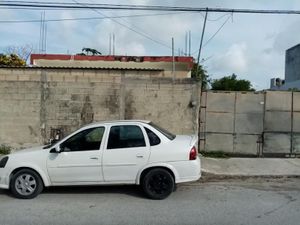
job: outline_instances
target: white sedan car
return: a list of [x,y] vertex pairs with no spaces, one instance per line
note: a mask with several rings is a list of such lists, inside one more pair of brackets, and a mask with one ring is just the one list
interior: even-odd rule
[[9,189],[16,198],[30,199],[36,197],[45,187],[54,186],[132,184],[141,185],[147,196],[153,199],[164,199],[174,191],[176,183],[195,181],[200,178],[200,160],[198,156],[196,147],[197,137],[185,135],[174,135],[148,121],[114,121],[108,122],[94,123],[83,127],[56,143],[51,145],[26,149],[0,158],[0,188]]

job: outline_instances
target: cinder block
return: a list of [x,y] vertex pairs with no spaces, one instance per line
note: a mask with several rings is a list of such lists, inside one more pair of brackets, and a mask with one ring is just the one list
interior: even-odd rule
[[294,133],[293,136],[293,153],[296,154],[300,154],[300,133]]
[[242,154],[257,155],[258,155],[259,151],[259,147],[258,143],[257,143],[260,137],[260,135],[250,135],[238,134],[234,136],[234,153]]
[[234,126],[234,114],[230,113],[223,113],[207,112],[206,115],[206,132],[216,132],[233,133],[234,131],[233,124]]
[[242,114],[236,114],[235,123],[235,131],[236,133],[245,134],[261,134],[263,131],[263,113],[244,113]]
[[207,112],[224,112],[222,113],[228,112],[233,113],[234,111],[235,97],[235,93],[233,92],[226,92],[222,93],[216,92],[207,92],[207,104],[206,106]]
[[249,114],[253,113],[258,114],[263,114],[264,108],[264,93],[250,93],[252,92],[244,93],[239,93],[238,91],[236,98],[236,113],[245,113]]
[[212,134],[208,133],[207,132],[206,137],[205,151],[209,152],[214,151],[221,151],[229,153],[233,153],[233,135],[231,134]]
[[293,109],[294,113],[296,111],[300,112],[300,92],[294,92],[293,95]]
[[291,145],[291,135],[289,134],[271,133],[265,133],[264,136],[263,153],[269,154],[267,153],[279,154],[290,153]]
[[265,131],[276,132],[290,132],[291,130],[291,112],[275,111],[269,111],[265,112]]
[[300,112],[294,112],[293,115],[293,131],[296,132],[300,132]]
[[266,110],[271,111],[291,111],[292,97],[292,92],[273,91],[270,91],[266,92]]

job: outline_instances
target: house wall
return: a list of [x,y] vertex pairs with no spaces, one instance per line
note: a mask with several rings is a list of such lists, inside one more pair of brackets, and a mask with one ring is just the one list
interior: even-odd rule
[[15,68],[0,68],[0,144],[6,144],[16,149],[38,145],[45,143],[53,136],[53,132],[59,130],[65,135],[71,132],[85,124],[96,121],[126,119],[140,119],[151,120],[177,134],[190,133],[196,133],[198,129],[197,122],[199,107],[200,89],[199,85],[190,79],[157,78],[156,74],[160,71],[110,70],[78,69]]
[[295,46],[287,50],[286,49],[285,66],[285,79],[286,83],[291,83],[295,81],[300,80],[300,44],[299,44]]

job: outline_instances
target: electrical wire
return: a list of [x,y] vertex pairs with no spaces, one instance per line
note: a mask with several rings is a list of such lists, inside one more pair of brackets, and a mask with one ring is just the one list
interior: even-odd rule
[[[154,39],[159,42],[164,44],[165,46],[169,46],[168,48],[173,48],[171,47],[164,41],[159,39],[158,39],[155,37],[154,37],[148,33],[143,29],[138,26],[135,25],[131,23],[127,20],[125,18],[121,18],[121,20],[128,24],[129,24],[129,26],[138,31],[153,39]],[[91,0],[87,0],[93,4],[94,2]],[[116,15],[112,13],[113,17],[114,16]],[[183,11],[182,13],[184,13]]]
[[220,31],[225,25],[231,17],[230,15],[219,28],[208,40],[204,43],[203,48],[208,45],[208,44],[212,39],[213,41],[213,39]]
[[[48,19],[44,21],[47,22],[52,22],[69,21],[79,21],[94,20],[98,20],[116,18],[129,18],[134,17],[132,18],[139,17],[143,17],[160,16],[164,16],[169,15],[180,14],[176,12],[177,13],[165,13],[149,14],[145,14],[127,15],[116,16],[102,17],[91,17],[75,18],[71,18],[53,19]],[[35,23],[35,22],[39,23],[41,22],[40,18],[39,20],[0,20],[0,23]]]
[[[217,30],[203,45],[203,48],[207,46],[209,43],[209,42],[213,40],[214,38],[222,29],[232,16],[228,16],[228,17]],[[199,51],[197,50],[193,52],[192,55],[194,55]]]
[[[159,41],[149,36],[148,35],[134,29],[129,26],[127,26],[127,25],[120,22],[115,19],[111,18],[111,20],[120,25],[130,30],[135,33],[140,35],[141,36],[142,36],[147,39],[160,45],[166,47],[170,49],[171,49],[173,48],[168,45],[166,45],[166,44]],[[92,8],[91,8],[92,10],[101,15],[107,18],[108,18],[108,16],[100,12],[99,11],[99,10]],[[71,0],[74,2],[78,4],[82,4],[77,2],[79,1],[73,0]]]
[[[213,19],[209,18],[207,18],[207,21],[215,22],[218,21],[228,15],[232,13],[226,13],[218,17]],[[202,12],[200,12],[200,14],[204,19],[205,15],[204,16]]]
[[53,9],[91,9],[98,10],[96,9],[109,10],[131,10],[154,11],[171,11],[194,12],[216,12],[235,13],[258,14],[300,14],[300,10],[271,10],[249,9],[241,9],[219,8],[208,8],[186,7],[173,7],[169,6],[147,5],[132,5],[110,4],[88,4],[77,2],[77,5],[69,3],[57,3],[55,4],[47,2],[35,2],[31,3],[23,2],[10,1],[8,4],[4,0],[0,3],[0,7],[12,8],[17,7],[22,7],[32,9],[32,8]]

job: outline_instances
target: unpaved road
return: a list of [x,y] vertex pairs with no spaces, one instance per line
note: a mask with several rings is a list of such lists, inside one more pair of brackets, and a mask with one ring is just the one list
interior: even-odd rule
[[200,224],[207,225],[211,224],[222,225],[244,224],[275,225],[300,225],[300,178],[290,178],[272,179],[260,178],[245,179],[206,180],[201,182],[179,185],[177,190],[167,200],[157,201],[146,199],[138,188],[134,186],[112,187],[86,187],[52,188],[45,191],[34,200],[19,200],[9,196],[7,191],[0,190],[0,225],[40,224],[60,224],[81,225],[97,224],[105,225],[120,224],[124,225],[129,224],[176,224],[180,225],[189,224]]

